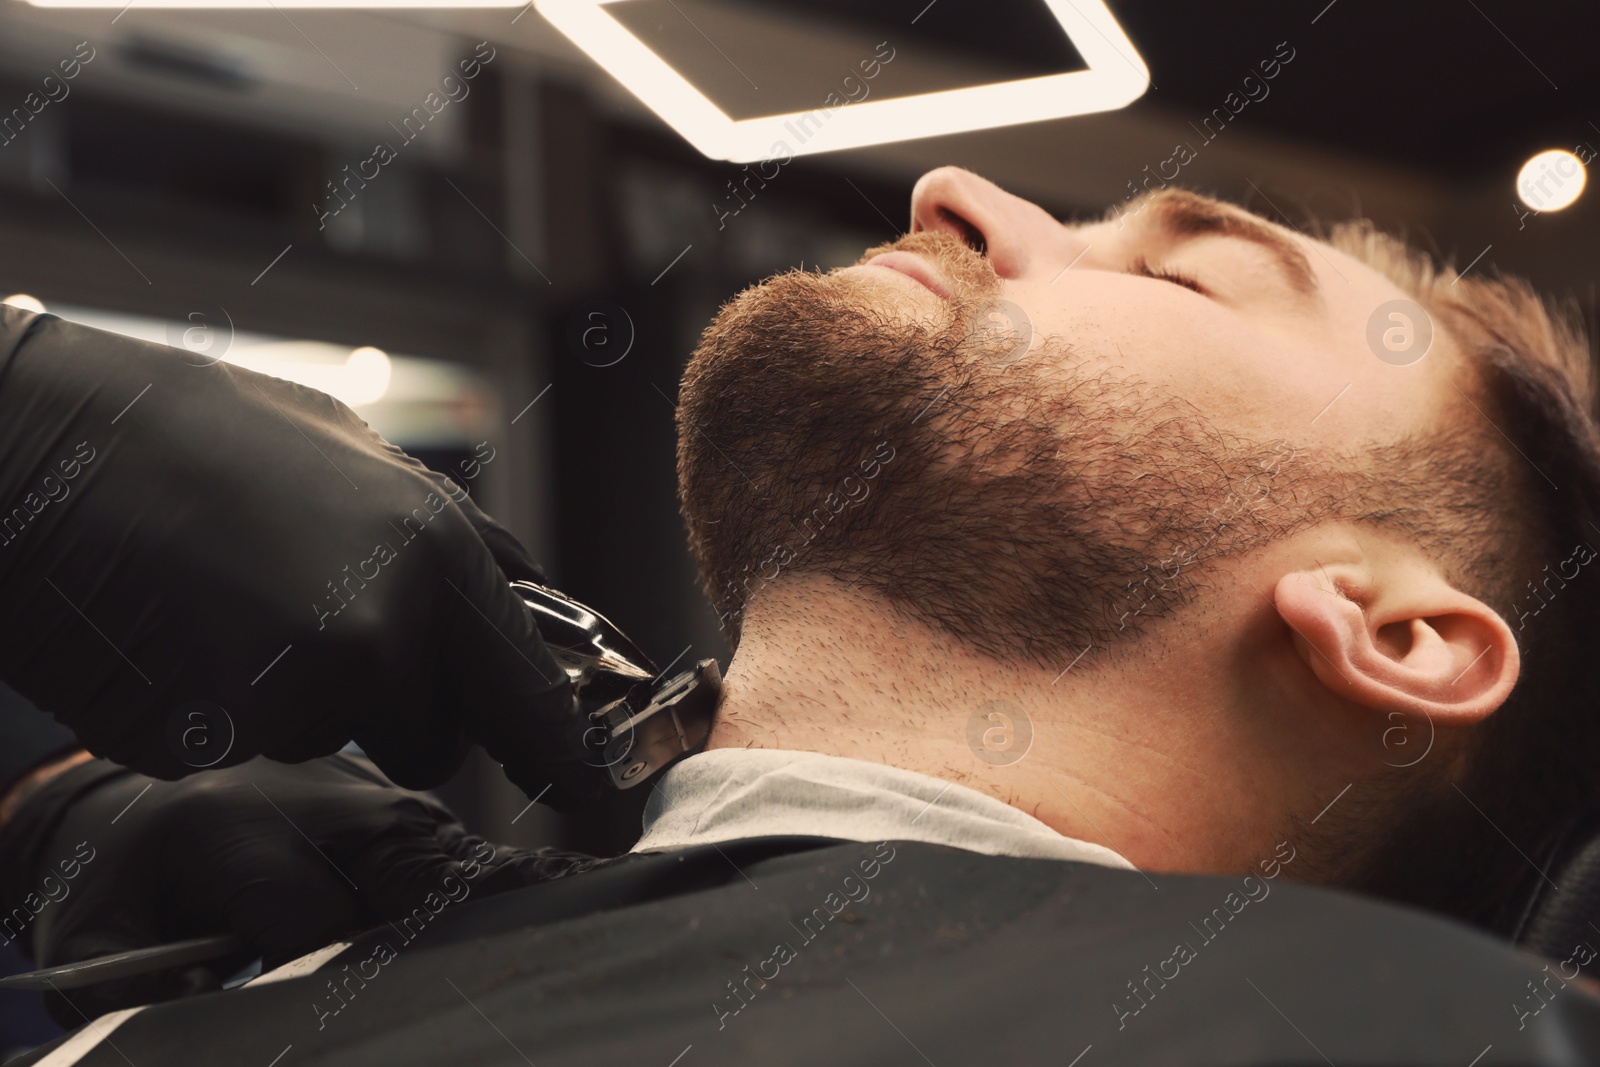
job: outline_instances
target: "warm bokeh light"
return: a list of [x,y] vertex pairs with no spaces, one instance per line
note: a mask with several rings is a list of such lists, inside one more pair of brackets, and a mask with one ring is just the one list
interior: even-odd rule
[[42,313],[46,311],[45,305],[36,298],[28,294],[18,293],[5,297],[1,303],[27,311]]
[[1519,172],[1516,182],[1517,195],[1525,205],[1539,212],[1556,211],[1569,206],[1580,196],[1586,184],[1586,169],[1582,160],[1569,150],[1553,149],[1536,154],[1526,162]]

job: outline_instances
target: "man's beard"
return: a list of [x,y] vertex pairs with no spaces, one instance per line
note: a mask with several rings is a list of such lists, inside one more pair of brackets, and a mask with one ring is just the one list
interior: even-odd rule
[[1000,283],[986,259],[946,234],[920,232],[866,254],[895,249],[924,254],[954,283],[950,301],[918,322],[883,305],[886,285],[861,276],[790,271],[748,290],[726,305],[706,331],[685,372],[678,411],[680,489],[692,547],[709,596],[735,644],[747,603],[794,574],[825,574],[883,596],[903,614],[953,635],[983,654],[1061,668],[1092,647],[1117,648],[1191,600],[1217,560],[1239,555],[1313,521],[1333,504],[1330,481],[1287,447],[1227,433],[1178,398],[1164,395],[1121,369],[1091,340],[1075,351],[1074,338],[1037,339],[1028,351],[1017,332],[992,329],[993,311],[1017,311],[999,301]]

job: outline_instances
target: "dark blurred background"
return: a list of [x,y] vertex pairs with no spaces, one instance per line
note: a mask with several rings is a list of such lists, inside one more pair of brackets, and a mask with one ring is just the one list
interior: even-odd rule
[[[1593,318],[1600,215],[1593,192],[1563,211],[1529,215],[1516,197],[1516,173],[1534,152],[1560,147],[1589,157],[1600,143],[1595,53],[1600,13],[1593,5],[1477,1],[1402,5],[1371,0],[1109,4],[1151,71],[1152,90],[1122,111],[794,159],[761,186],[740,165],[705,159],[528,8],[350,10],[50,8],[0,1],[0,296],[315,382],[348,400],[385,435],[445,471],[493,454],[466,485],[536,551],[558,587],[607,613],[662,664],[727,653],[688,560],[675,498],[673,413],[677,379],[697,335],[723,300],[766,275],[797,266],[839,267],[906,228],[911,184],[934,165],[962,164],[1063,216],[1095,215],[1125,198],[1183,142],[1196,153],[1176,180],[1294,224],[1360,212],[1478,270],[1505,269],[1577,298]],[[881,96],[1077,69],[1082,63],[1042,0],[745,0],[625,0],[616,13],[733,116],[817,106],[880,41],[897,57],[873,85]],[[617,852],[636,837],[638,796],[566,823],[528,803],[480,758],[441,791],[475,828],[500,839]],[[406,127],[426,97],[474,54],[480,66],[465,95]],[[1204,121],[1274,56],[1278,73],[1222,128]],[[37,114],[23,102],[73,55],[80,69]],[[381,141],[396,151],[370,181],[350,181]]]

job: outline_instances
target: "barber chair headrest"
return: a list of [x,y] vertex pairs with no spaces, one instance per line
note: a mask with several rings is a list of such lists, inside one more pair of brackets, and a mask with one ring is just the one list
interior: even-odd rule
[[1580,942],[1600,946],[1600,811],[1594,811],[1570,819],[1552,848],[1539,858],[1543,876],[1530,869],[1528,888],[1513,919],[1510,937],[1520,947],[1558,960],[1568,958]]

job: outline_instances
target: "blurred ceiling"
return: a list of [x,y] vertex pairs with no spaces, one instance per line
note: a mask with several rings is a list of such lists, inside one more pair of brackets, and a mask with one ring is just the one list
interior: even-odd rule
[[[1521,163],[1537,149],[1600,143],[1599,5],[1514,3],[1509,0],[1401,4],[1379,0],[1235,0],[1207,4],[1114,0],[1109,4],[1152,72],[1148,95],[1123,111],[858,150],[820,162],[898,181],[946,161],[965,165],[1061,211],[1102,208],[1128,195],[1184,142],[1198,153],[1179,181],[1238,199],[1269,202],[1273,211],[1338,215],[1357,208],[1385,225],[1423,230],[1467,260],[1487,243],[1501,241],[1508,263],[1535,275],[1550,257],[1591,274],[1600,266],[1600,220],[1593,193],[1531,237],[1515,214],[1512,182]],[[505,53],[497,62],[586,85],[613,112],[659,123],[529,8],[359,11],[289,9],[203,11],[42,9],[0,0],[0,73],[24,84],[38,80],[74,42],[89,38],[105,55],[80,85],[351,145],[366,144],[437,85],[465,39],[490,41]],[[894,43],[911,92],[930,71],[957,78],[1072,70],[1080,61],[1041,0],[625,0],[617,12],[691,67],[690,79],[731,112],[770,113],[822,95],[812,89],[850,73],[849,59],[880,39]],[[1201,128],[1267,62],[1293,55],[1214,137]],[[446,155],[459,149],[446,134],[417,150]]]
[[[1109,5],[1152,71],[1153,89],[1131,111],[1202,115],[1214,108],[1284,40],[1295,52],[1292,76],[1273,85],[1274,103],[1248,116],[1252,129],[1411,166],[1448,182],[1480,181],[1540,146],[1565,144],[1582,130],[1598,137],[1600,4],[1517,4],[1507,0],[1401,4],[1379,0],[1237,0],[1205,4],[1115,0]],[[408,78],[426,82],[447,65],[439,42],[450,33],[487,38],[604,79],[529,9],[339,10],[164,10],[133,5],[110,20],[103,9],[42,9],[3,0],[0,54],[14,73],[26,74],[29,59],[45,74],[53,52],[70,38],[112,45],[120,64],[159,80],[205,87],[219,99],[249,95],[264,85],[295,83],[321,95],[329,115],[387,101]],[[820,79],[868,42],[888,39],[920,65],[924,80],[935,58],[958,67],[955,82],[986,74],[1020,77],[1077,69],[1083,64],[1042,0],[680,0],[621,0],[613,13],[660,50],[696,70],[694,80],[731,113],[768,114],[813,100]],[[759,71],[764,91],[757,95],[738,69]],[[901,92],[941,87],[913,80]]]
[[1600,69],[1594,49],[1600,38],[1600,5],[1589,3],[1530,4],[1498,0],[1399,3],[1380,0],[1316,0],[1287,4],[1270,0],[1233,0],[1220,4],[1176,4],[1145,1],[1116,4],[1118,18],[1142,51],[1159,87],[1148,103],[1203,112],[1216,104],[1275,42],[1287,39],[1297,52],[1292,79],[1282,79],[1282,98],[1250,118],[1264,131],[1415,167],[1448,182],[1467,183],[1496,179],[1540,147],[1570,146],[1583,136],[1600,140]]

